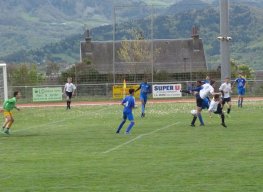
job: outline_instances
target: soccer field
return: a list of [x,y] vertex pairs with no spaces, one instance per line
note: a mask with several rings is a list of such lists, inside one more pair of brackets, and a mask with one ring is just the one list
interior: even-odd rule
[[134,110],[135,124],[130,135],[124,135],[125,128],[129,125],[127,121],[120,135],[115,134],[116,129],[121,121],[122,113],[122,107],[118,105],[96,106],[86,106],[74,107],[70,110],[65,110],[65,107],[27,108],[23,108],[20,112],[14,111],[15,120],[10,137],[4,134],[0,134],[0,153],[1,157],[0,164],[0,191],[7,192],[80,192],[182,192],[217,192],[228,191],[234,192],[263,191],[263,164],[262,160],[263,154],[263,144],[262,139],[263,127],[262,112],[263,102],[245,102],[242,109],[233,106],[230,117],[226,119],[227,128],[220,126],[220,118],[216,115],[210,118],[206,111],[202,112],[206,127],[189,127],[192,117],[189,111],[194,108],[195,103],[176,103],[148,104],[146,110],[146,117],[142,119],[140,115],[140,107]]

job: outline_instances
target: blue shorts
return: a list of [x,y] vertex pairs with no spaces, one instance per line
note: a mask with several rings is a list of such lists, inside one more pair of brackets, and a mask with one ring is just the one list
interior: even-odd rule
[[241,96],[245,95],[245,88],[241,87],[243,88],[238,88],[237,91],[238,95],[243,95]]
[[129,121],[134,121],[134,118],[132,113],[130,112],[126,113],[128,112],[123,112],[123,119],[126,120],[128,118]]
[[143,100],[146,105],[147,101],[147,95],[140,95],[140,99],[142,102]]
[[209,98],[204,98],[202,102],[202,109],[208,109],[209,107],[210,102]]

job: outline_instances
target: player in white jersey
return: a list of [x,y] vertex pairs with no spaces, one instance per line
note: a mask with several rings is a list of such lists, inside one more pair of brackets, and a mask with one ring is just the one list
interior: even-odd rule
[[228,106],[227,110],[227,114],[229,114],[231,110],[231,95],[230,95],[232,91],[232,87],[230,81],[231,80],[227,77],[226,77],[223,84],[221,84],[221,87],[220,85],[219,90],[222,94],[222,109],[224,106],[226,102]]
[[72,83],[72,79],[73,78],[69,77],[67,78],[67,82],[64,87],[64,93],[66,96],[67,104],[67,108],[65,109],[71,109],[71,100],[72,96],[76,95],[75,94],[76,86]]
[[[212,96],[214,92],[214,88],[211,86],[215,83],[214,82],[213,80],[213,84],[212,84],[206,83],[202,85],[202,89],[200,90],[200,94],[199,92],[201,98],[203,99],[209,96],[211,94]],[[210,82],[212,83],[212,81]]]
[[221,124],[223,127],[227,127],[224,120],[225,120],[224,111],[223,113],[222,106],[222,100],[220,98],[220,94],[215,94],[211,102],[210,103],[208,111],[210,115],[211,118],[211,113],[219,114],[221,118]]
[[196,103],[197,107],[196,109],[197,113],[195,117],[194,115],[192,122],[191,121],[191,126],[193,127],[195,126],[195,122],[197,118],[197,116],[200,122],[200,126],[204,126],[204,121],[203,121],[201,113],[202,109],[202,104],[205,98],[206,98],[210,95],[215,95],[213,86],[215,82],[214,80],[210,80],[210,84],[208,83],[203,84],[202,87],[202,88],[199,93],[196,93]]

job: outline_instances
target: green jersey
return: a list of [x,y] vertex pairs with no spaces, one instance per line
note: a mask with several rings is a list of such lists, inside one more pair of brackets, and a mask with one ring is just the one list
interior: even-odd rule
[[16,107],[16,97],[12,97],[14,98],[9,99],[5,101],[4,100],[3,108],[4,110],[9,111],[10,111]]

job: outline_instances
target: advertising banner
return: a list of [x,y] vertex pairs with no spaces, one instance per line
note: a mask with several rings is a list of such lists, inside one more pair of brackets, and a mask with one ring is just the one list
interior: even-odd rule
[[48,88],[33,88],[33,102],[46,101],[62,101],[62,88],[60,87],[54,87],[50,88],[46,87]]
[[[129,89],[133,88],[134,89],[136,90],[139,86],[140,85],[126,85],[125,84],[126,88],[122,85],[114,85],[113,88],[113,98],[116,99],[120,99],[125,98],[123,97],[129,95]],[[134,96],[136,97],[134,98],[139,98],[140,92],[140,90],[136,91],[138,92],[135,92]]]
[[167,98],[182,97],[182,93],[180,92],[182,85],[180,84],[156,84],[158,85],[153,85],[153,98]]

